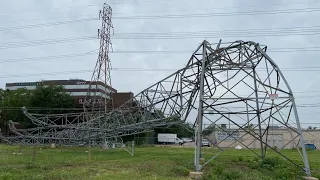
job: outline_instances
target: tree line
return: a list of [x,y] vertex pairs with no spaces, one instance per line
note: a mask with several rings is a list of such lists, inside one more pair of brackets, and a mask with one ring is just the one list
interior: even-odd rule
[[[4,125],[7,121],[11,120],[17,122],[21,124],[23,128],[28,128],[33,126],[30,120],[27,119],[22,112],[21,107],[32,107],[32,112],[42,114],[63,113],[67,113],[61,109],[66,108],[75,108],[75,102],[72,96],[64,91],[62,86],[43,86],[39,85],[33,90],[28,90],[24,88],[20,88],[16,90],[6,90],[0,89],[0,125]],[[58,108],[61,110],[54,110],[51,108]]]

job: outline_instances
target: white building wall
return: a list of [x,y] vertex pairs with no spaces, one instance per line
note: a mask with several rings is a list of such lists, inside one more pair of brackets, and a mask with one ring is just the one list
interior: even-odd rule
[[[227,147],[233,148],[238,145],[244,147],[246,146],[250,148],[260,148],[261,146],[259,140],[258,140],[249,134],[247,134],[243,131],[241,131],[235,135],[234,138],[230,137],[223,141],[221,141],[228,136],[227,133],[217,132],[212,133],[209,137],[211,141],[219,143],[219,147],[229,148]],[[263,141],[268,143],[267,144],[272,147],[276,146],[278,148],[287,149],[291,149],[296,148],[299,144],[299,138],[298,134],[293,131],[289,131],[288,129],[275,129],[269,132],[268,137],[266,142],[266,136],[263,137]],[[305,143],[310,143],[315,145],[320,150],[320,130],[303,130],[303,134]],[[255,130],[255,133],[259,134],[258,130]],[[237,140],[233,139],[236,138]]]

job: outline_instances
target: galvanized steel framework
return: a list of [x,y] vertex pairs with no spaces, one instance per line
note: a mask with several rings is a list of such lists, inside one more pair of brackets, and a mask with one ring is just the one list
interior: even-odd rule
[[[110,71],[111,65],[109,55],[109,50],[111,46],[110,32],[113,27],[111,19],[112,17],[112,10],[110,6],[105,3],[102,10],[99,11],[99,18],[102,20],[101,27],[98,31],[98,35],[100,39],[100,43],[99,54],[93,73],[89,86],[89,88],[83,105],[85,111],[101,111],[106,112],[111,109],[113,104],[112,97],[112,93],[107,92],[109,88],[106,86],[111,86],[111,76]],[[104,87],[105,97],[102,99],[97,97],[97,93],[99,93],[99,89],[98,84],[99,81],[104,83]],[[109,97],[105,96],[108,95]]]
[[[220,42],[216,50],[212,49],[209,43],[204,41],[196,54],[202,54],[202,58],[196,58],[204,71],[202,71],[199,80],[200,91],[198,115],[196,123],[196,135],[195,164],[197,172],[204,166],[200,164],[201,148],[202,132],[203,120],[211,121],[215,131],[219,131],[227,133],[227,137],[215,143],[217,147],[229,137],[238,143],[247,148],[263,159],[266,155],[266,150],[271,149],[297,166],[300,167],[297,163],[287,157],[274,147],[268,143],[268,139],[272,133],[270,126],[275,122],[282,124],[284,128],[295,134],[289,142],[296,143],[295,139],[299,139],[300,147],[302,147],[302,154],[300,153],[298,144],[296,147],[301,155],[305,167],[301,167],[307,175],[311,175],[308,160],[294,98],[292,91],[279,68],[271,58],[266,53],[267,47],[251,42],[237,41],[223,48],[219,48]],[[260,155],[249,147],[250,144],[244,144],[242,138],[249,135],[260,142]],[[220,124],[231,124],[234,128],[229,130],[215,125]],[[239,138],[233,137],[233,135],[241,130],[246,133]],[[216,157],[209,159],[204,165]],[[258,129],[258,133],[251,130]],[[250,129],[251,124],[256,124]],[[281,149],[284,147],[277,147]]]
[[[91,114],[92,119],[85,120],[89,112],[78,114],[45,115],[28,113],[26,109],[22,109],[26,116],[39,127],[31,129],[15,129],[12,122],[10,127],[18,136],[2,138],[9,142],[24,142],[45,144],[49,143],[66,144],[78,144],[82,142],[101,144],[105,139],[125,136],[150,131],[156,127],[180,123],[187,120],[195,122],[196,130],[195,165],[196,170],[200,171],[205,164],[200,164],[203,121],[209,121],[219,131],[227,133],[228,137],[216,143],[217,147],[231,136],[235,141],[250,150],[261,158],[265,158],[267,149],[273,150],[300,168],[297,163],[287,157],[279,150],[268,144],[268,138],[272,133],[270,126],[275,122],[282,124],[285,128],[295,134],[289,142],[295,143],[298,138],[300,145],[296,146],[299,152],[299,147],[303,147],[301,155],[304,165],[303,170],[310,176],[310,170],[294,98],[291,89],[277,65],[266,53],[267,47],[253,42],[236,41],[224,47],[219,43],[216,48],[212,48],[209,42],[204,41],[192,55],[186,66],[164,79],[156,83],[138,94],[119,108],[108,113],[101,113]],[[250,148],[250,144],[243,144],[243,137],[248,135],[260,142],[261,153],[257,153]],[[230,130],[215,125],[220,123],[231,124],[234,129]],[[232,136],[239,131],[247,133],[239,138]],[[250,124],[254,124],[253,129],[257,129],[258,133],[247,128]],[[207,163],[216,157],[214,155]],[[219,154],[224,151],[222,147]]]
[[[225,150],[218,146],[231,137],[234,141],[249,149],[259,157],[265,158],[267,149],[273,150],[295,165],[303,169],[307,175],[311,175],[298,115],[293,94],[288,84],[276,63],[266,54],[267,47],[253,42],[238,41],[226,44],[219,42],[214,49],[208,41],[203,41],[190,58],[186,66],[162,80],[147,88],[117,109],[107,112],[104,105],[104,111],[88,111],[86,105],[84,113],[62,114],[31,114],[23,107],[23,113],[38,127],[29,129],[16,129],[14,123],[10,121],[10,128],[17,136],[7,137],[1,135],[1,139],[11,144],[34,144],[38,145],[45,144],[76,145],[84,143],[92,145],[102,145],[106,142],[117,142],[124,136],[152,131],[154,127],[167,126],[187,121],[195,123],[196,135],[195,156],[195,170],[200,172],[201,168]],[[106,84],[111,84],[109,59],[108,54],[110,42],[111,16],[111,8],[106,4],[100,14],[102,18],[102,28],[99,32],[101,40],[100,53],[91,81],[103,80]],[[299,166],[298,164],[281,153],[282,146],[278,150],[270,145],[268,139],[272,133],[270,126],[274,122],[280,123],[294,134],[289,142],[296,143],[295,139],[299,140],[300,145],[296,145],[298,151],[302,147],[301,157],[304,163],[304,167]],[[209,138],[203,135],[203,127],[204,121],[211,122],[215,131],[225,132],[229,136],[214,143],[221,151],[203,164],[200,164],[202,138]],[[244,136],[250,136],[260,142],[261,153],[257,153],[250,148],[250,144],[244,144],[243,140]],[[233,137],[239,131],[246,132],[240,137]],[[219,124],[229,124],[229,129],[217,126]],[[97,97],[88,91],[88,96]],[[247,128],[253,123],[252,129]],[[252,131],[257,128],[258,132]]]

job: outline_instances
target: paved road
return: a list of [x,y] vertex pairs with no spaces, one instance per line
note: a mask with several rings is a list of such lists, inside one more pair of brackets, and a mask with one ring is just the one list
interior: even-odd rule
[[161,145],[156,145],[154,146],[161,147],[166,147],[181,148],[194,148],[194,142],[190,142],[192,143],[185,143],[182,145],[175,144]]

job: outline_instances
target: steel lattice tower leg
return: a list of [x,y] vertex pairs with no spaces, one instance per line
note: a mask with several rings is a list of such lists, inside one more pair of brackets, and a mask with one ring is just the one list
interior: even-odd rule
[[280,75],[284,82],[287,87],[290,94],[290,99],[292,103],[292,107],[294,112],[294,116],[296,121],[297,127],[299,134],[300,141],[299,142],[302,149],[303,161],[305,168],[304,168],[307,175],[310,176],[311,176],[310,166],[309,163],[305,145],[305,141],[302,133],[302,129],[300,124],[300,120],[299,118],[297,109],[294,96],[293,95],[292,89],[290,88],[289,84],[285,78],[283,74],[279,68],[276,64],[260,47],[261,46],[257,46],[257,49],[270,61],[277,67],[279,71],[279,75]]
[[204,92],[203,94],[204,88],[204,81],[206,62],[206,41],[204,41],[202,45],[202,54],[202,67],[200,75],[200,82],[199,103],[198,114],[197,119],[196,136],[196,140],[195,159],[195,165],[196,171],[200,171],[201,169],[200,161],[201,155],[202,132],[203,120],[203,100]]

